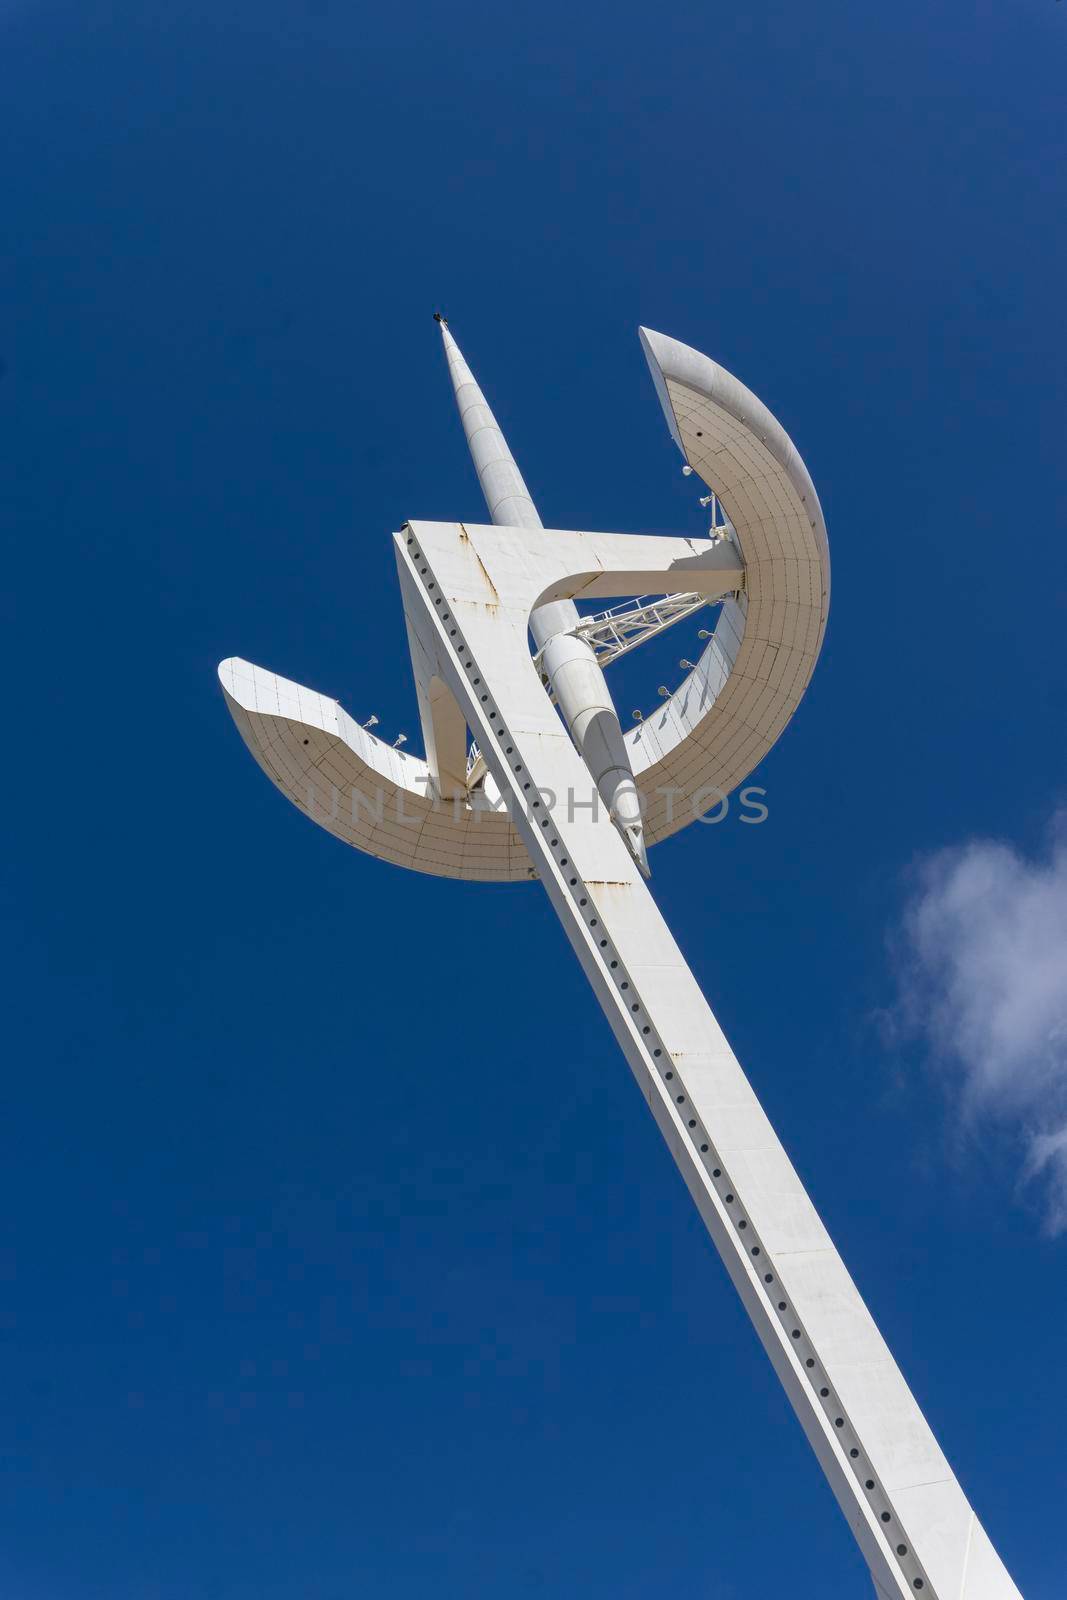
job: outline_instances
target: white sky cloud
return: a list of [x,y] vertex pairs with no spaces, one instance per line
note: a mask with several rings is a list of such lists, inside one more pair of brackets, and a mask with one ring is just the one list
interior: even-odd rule
[[903,1011],[905,1023],[925,1036],[967,1119],[993,1119],[1017,1135],[1025,1147],[1023,1176],[1041,1186],[1047,1226],[1052,1233],[1067,1232],[1067,814],[1054,819],[1047,851],[1031,860],[1006,843],[978,839],[928,858],[917,867],[913,893],[904,913]]

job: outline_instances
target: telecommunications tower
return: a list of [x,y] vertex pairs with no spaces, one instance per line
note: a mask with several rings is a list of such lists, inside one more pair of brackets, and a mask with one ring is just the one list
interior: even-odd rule
[[[867,1561],[879,1600],[1022,1600],[974,1513],[647,888],[647,849],[701,815],[743,781],[782,733],[809,682],[822,643],[829,601],[829,552],[819,500],[805,465],[781,425],[746,387],[707,357],[669,337],[642,329],[640,339],[684,471],[703,479],[712,511],[705,539],[545,529],[502,434],[444,320],[439,319],[459,411],[492,524],[411,521],[393,536],[425,748],[424,760],[380,739],[333,700],[235,657],[218,668],[228,706],[253,756],[292,803],[338,838],[381,859],[435,876],[491,882],[540,878]],[[719,609],[698,660],[652,714],[623,731],[604,674],[613,659],[711,605]],[[615,602],[610,610],[579,612],[577,602]]]

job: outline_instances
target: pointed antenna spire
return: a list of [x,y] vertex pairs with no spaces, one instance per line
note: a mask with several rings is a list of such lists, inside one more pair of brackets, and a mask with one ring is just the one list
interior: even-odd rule
[[443,317],[440,312],[433,314],[441,329],[448,365],[463,426],[492,522],[498,525],[526,527],[539,527],[543,525],[520,472],[495,419]]

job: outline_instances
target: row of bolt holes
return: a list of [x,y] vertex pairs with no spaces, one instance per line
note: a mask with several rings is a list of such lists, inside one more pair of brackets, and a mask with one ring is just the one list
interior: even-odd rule
[[[611,972],[617,971],[618,959],[611,956],[606,938],[599,938],[598,943]],[[473,660],[466,655],[464,647],[457,646],[457,653],[469,676],[474,670]],[[726,1190],[726,1181],[720,1167],[711,1168],[711,1174],[721,1192]],[[777,1301],[777,1309],[784,1323],[788,1308],[787,1301]],[[662,1046],[648,1045],[656,1061],[662,1058]],[[808,1355],[805,1365],[814,1380],[815,1359]],[[897,1557],[905,1558],[908,1554],[908,1547],[901,1543],[896,1546]],[[824,1385],[819,1390],[819,1396],[826,1403],[830,1398],[830,1389]],[[877,1488],[875,1481],[868,1477],[863,1485],[869,1494]],[[918,1591],[925,1587],[924,1579],[917,1575],[913,1580],[913,1587]],[[729,1207],[735,1202],[733,1192],[723,1192],[724,1203]],[[736,1224],[739,1231],[748,1230],[747,1219],[738,1218]],[[850,1460],[858,1462],[859,1450],[853,1445],[849,1450]],[[759,1257],[763,1251],[758,1243],[750,1247],[753,1258]],[[884,1509],[880,1514],[883,1525],[891,1521],[891,1513]],[[688,1126],[696,1138],[697,1120],[689,1117]],[[489,708],[487,713],[491,722],[499,721],[495,708]],[[412,546],[415,560],[422,559],[410,536],[406,542]],[[513,770],[521,781],[523,773],[522,763],[516,763]],[[630,1006],[631,1013],[640,1014],[639,1001],[631,1001]],[[587,918],[590,929],[598,928],[598,918],[594,916]],[[685,1093],[674,1095],[676,1105],[685,1105]],[[795,1328],[790,1331],[794,1342],[801,1339],[801,1329]],[[699,1149],[702,1155],[709,1156],[709,1143],[702,1142]],[[671,1082],[675,1076],[671,1068],[663,1073],[665,1081]],[[839,1430],[844,1427],[844,1418],[835,1416],[834,1425]],[[773,1273],[764,1273],[765,1286],[774,1283]],[[643,1036],[649,1036],[652,1030],[647,1023],[641,1023]],[[619,982],[620,991],[629,991],[629,981],[624,979]],[[578,906],[584,910],[588,907],[587,897],[578,898]],[[578,887],[578,877],[573,876],[568,879],[571,889]],[[568,858],[558,857],[559,866],[564,869],[569,865]],[[551,846],[557,853],[560,847],[558,838],[551,838]],[[473,687],[481,687],[481,679],[476,676],[471,679]],[[549,828],[550,818],[540,819],[540,827]],[[509,757],[514,754],[513,746],[508,745],[503,752]],[[480,701],[488,707],[488,694],[481,693]],[[533,809],[541,809],[540,798],[532,802]],[[447,612],[442,612],[442,621],[448,623],[451,619]],[[523,792],[529,791],[531,786],[528,780],[523,782]],[[448,631],[451,639],[458,635],[454,626]],[[438,596],[434,602],[436,607],[442,607],[442,599]],[[437,585],[431,580],[426,587],[432,591]],[[418,570],[425,576],[428,569],[423,564]]]

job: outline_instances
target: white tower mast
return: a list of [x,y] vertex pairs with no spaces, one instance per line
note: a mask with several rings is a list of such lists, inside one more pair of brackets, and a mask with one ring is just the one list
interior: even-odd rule
[[[719,621],[691,672],[658,712],[624,736],[625,771],[647,797],[644,837],[650,845],[678,830],[743,781],[788,724],[816,664],[828,611],[829,556],[819,499],[803,462],[782,426],[743,384],[695,350],[647,329],[640,334],[668,424],[686,462],[728,509],[731,536],[691,539],[544,529],[484,400],[445,330],[462,417],[495,523],[411,522],[393,537],[427,751],[425,762],[382,741],[326,697],[234,657],[219,666],[229,708],[251,751],[278,787],[320,825],[360,850],[428,874],[482,881],[541,880],[867,1562],[881,1600],[1022,1600],[976,1516],[649,892],[626,825],[573,800],[595,781],[616,797],[629,791],[582,719],[619,727],[605,690],[591,690],[588,656],[562,654],[549,676],[571,730],[566,732],[530,656],[527,633],[536,626],[542,661],[557,642],[618,641],[629,625],[615,610],[591,627],[570,606],[574,599],[666,595],[659,605],[645,606],[627,647],[702,603],[723,600]],[[455,732],[471,728],[506,809],[488,813],[455,775]],[[572,696],[567,678],[572,660],[582,688]]]

